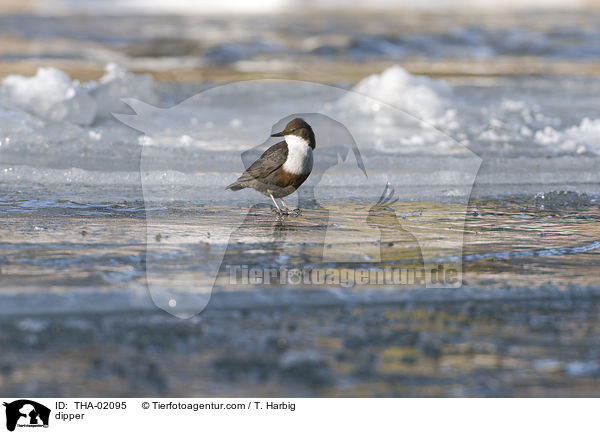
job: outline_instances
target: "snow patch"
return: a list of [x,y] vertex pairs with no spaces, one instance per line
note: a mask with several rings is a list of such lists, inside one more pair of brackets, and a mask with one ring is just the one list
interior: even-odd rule
[[562,151],[580,153],[588,152],[596,154],[600,154],[600,119],[591,119],[586,117],[579,124],[562,131],[557,131],[552,127],[548,126],[543,129],[536,132],[534,137],[536,142],[543,145],[551,147],[555,150]]
[[97,108],[96,103],[90,95],[83,89],[78,81],[72,81],[67,74],[52,67],[43,67],[38,69],[37,74],[33,77],[26,77],[19,75],[9,75],[4,79],[0,88],[0,101],[5,105],[22,109],[40,118],[54,122],[61,122],[68,120],[74,123],[87,125],[93,122]]
[[111,112],[122,110],[124,106],[120,99],[126,97],[134,97],[152,104],[158,103],[158,98],[152,77],[148,75],[138,75],[130,73],[113,63],[106,65],[105,73],[98,82],[81,83],[76,80],[71,80],[67,74],[57,69],[50,67],[40,67],[34,77],[26,77],[19,75],[10,75],[4,78],[0,87],[0,105],[12,109],[19,109],[43,120],[57,123],[66,122],[82,125],[90,125],[99,119],[110,117]]
[[[412,75],[400,66],[394,65],[381,73],[368,76],[352,88],[353,92],[366,95],[400,109],[423,121],[434,125],[455,123],[456,111],[451,109],[452,89],[446,82],[432,79],[428,77]],[[359,107],[360,111],[374,113],[379,112],[382,107],[375,101],[372,105]],[[350,102],[346,99],[352,97],[344,97],[345,103]]]

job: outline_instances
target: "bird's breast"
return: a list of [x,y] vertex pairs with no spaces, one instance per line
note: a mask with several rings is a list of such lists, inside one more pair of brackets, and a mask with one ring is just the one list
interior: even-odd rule
[[288,155],[283,167],[284,171],[296,175],[309,175],[313,166],[313,160],[312,149],[308,146],[288,146]]

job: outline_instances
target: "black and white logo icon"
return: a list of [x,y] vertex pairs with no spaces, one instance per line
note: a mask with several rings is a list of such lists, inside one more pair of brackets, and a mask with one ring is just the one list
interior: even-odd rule
[[21,399],[23,400],[17,400],[10,403],[4,403],[6,414],[6,427],[10,432],[14,431],[16,427],[25,427],[29,428],[34,427],[48,427],[50,414],[51,410],[43,405],[31,400]]

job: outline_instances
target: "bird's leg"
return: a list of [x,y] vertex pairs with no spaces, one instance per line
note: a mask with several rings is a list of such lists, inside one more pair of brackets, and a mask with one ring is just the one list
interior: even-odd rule
[[[290,210],[285,203],[281,197],[280,199],[284,207],[285,211],[289,213],[290,211]],[[292,211],[296,216],[300,214],[301,212],[302,211],[298,208],[297,208]]]
[[[277,211],[279,214],[283,214],[284,213],[280,208],[272,194],[273,193],[269,193],[269,195],[276,207]],[[287,211],[286,212],[287,214]]]

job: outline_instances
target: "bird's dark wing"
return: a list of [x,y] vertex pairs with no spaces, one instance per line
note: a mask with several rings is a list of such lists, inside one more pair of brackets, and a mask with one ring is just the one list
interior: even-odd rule
[[284,164],[287,159],[288,153],[288,148],[286,142],[282,141],[270,147],[239,177],[238,182],[248,181],[254,179],[261,179],[266,177]]

